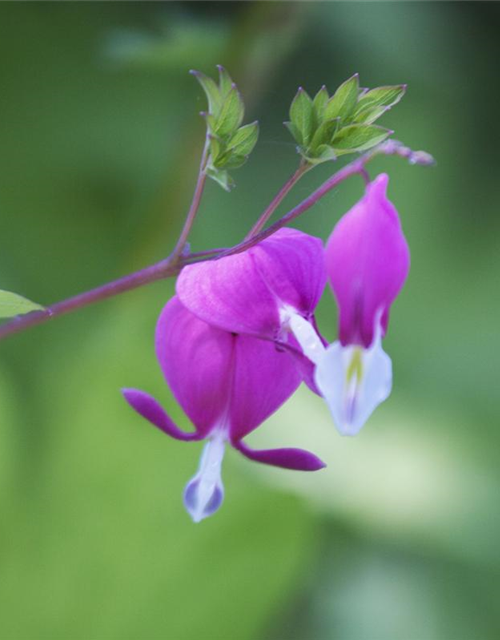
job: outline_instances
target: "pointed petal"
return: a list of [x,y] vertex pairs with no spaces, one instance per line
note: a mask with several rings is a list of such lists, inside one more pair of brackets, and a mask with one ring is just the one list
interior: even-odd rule
[[367,188],[365,196],[338,222],[331,235],[326,247],[326,262],[328,274],[340,310],[339,335],[342,344],[358,344],[368,347],[372,344],[376,313],[382,310],[382,328],[384,334],[387,328],[388,310],[404,283],[408,273],[410,262],[409,249],[402,231],[397,211],[386,195],[388,176],[382,173]]
[[253,250],[256,263],[268,286],[283,303],[289,305],[301,314],[307,316],[313,313],[320,299],[326,284],[327,278],[323,243],[321,239],[314,237],[292,228],[283,228],[260,243]]
[[218,434],[205,445],[197,474],[190,480],[185,489],[184,496],[184,504],[194,522],[199,522],[217,511],[223,502],[224,490],[221,477],[221,469],[224,453],[224,440],[222,434]]
[[380,337],[377,337],[372,347],[367,350],[356,347],[344,347],[337,341],[328,348],[323,359],[317,365],[315,377],[317,385],[329,407],[336,427],[342,435],[356,435],[370,416],[374,409],[390,395],[392,384],[392,364],[390,358],[382,349]]
[[231,431],[231,438],[238,440],[260,425],[263,421],[273,413],[294,393],[301,381],[301,375],[294,358],[285,350],[279,350],[273,342],[241,335],[236,337],[236,353],[234,367],[234,375],[231,399],[229,420]]
[[326,467],[325,463],[316,456],[308,451],[296,448],[284,448],[268,450],[254,450],[241,441],[233,443],[233,446],[250,459],[261,463],[288,469],[306,471],[315,471]]
[[142,391],[135,389],[122,389],[122,393],[125,399],[131,407],[147,420],[166,434],[176,439],[186,441],[195,440],[199,438],[198,433],[187,433],[178,428],[177,426],[160,405],[152,396]]
[[203,437],[210,432],[226,412],[229,393],[231,387],[234,345],[235,337],[228,333],[212,327],[199,319],[191,313],[175,297],[167,303],[158,320],[156,332],[156,353],[164,375],[175,397],[193,423],[199,435]]
[[187,308],[201,319],[227,331],[273,338],[279,330],[280,323],[278,310],[279,306],[274,296],[266,285],[257,269],[250,251],[216,260],[203,262],[184,267],[178,279],[176,288],[179,299]]

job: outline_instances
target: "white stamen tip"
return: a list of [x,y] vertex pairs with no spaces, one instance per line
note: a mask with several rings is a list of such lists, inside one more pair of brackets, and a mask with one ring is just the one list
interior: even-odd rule
[[287,325],[289,329],[293,334],[300,345],[305,356],[315,364],[319,363],[325,352],[325,348],[313,325],[294,310],[284,307],[281,312],[281,319],[282,323]]

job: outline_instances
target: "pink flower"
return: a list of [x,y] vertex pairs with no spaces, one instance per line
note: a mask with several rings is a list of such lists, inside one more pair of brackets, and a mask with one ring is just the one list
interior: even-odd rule
[[401,289],[409,271],[410,259],[408,246],[402,231],[397,211],[386,195],[389,176],[383,173],[367,186],[365,196],[339,221],[329,239],[326,250],[326,263],[328,275],[339,309],[339,340],[329,346],[324,356],[317,363],[315,378],[318,387],[329,406],[337,427],[343,435],[353,435],[357,433],[377,406],[389,396],[392,384],[392,366],[390,358],[382,349],[381,341],[387,330],[390,307]]
[[[177,293],[180,300],[191,312],[204,321],[223,330],[275,341],[298,355],[297,362],[307,383],[315,389],[312,363],[324,349],[323,342],[317,331],[314,316],[314,312],[326,284],[326,275],[323,244],[321,240],[294,229],[282,229],[246,251],[219,259],[187,266],[182,270],[177,283]],[[308,359],[301,357],[302,350]]]
[[187,433],[178,428],[156,400],[140,390],[123,389],[124,398],[140,414],[171,437],[184,441],[207,440],[198,472],[187,485],[184,496],[184,503],[193,520],[197,522],[214,513],[221,505],[223,498],[221,467],[226,441],[252,460],[289,469],[312,471],[324,467],[322,461],[311,453],[300,449],[252,450],[243,441],[244,437],[259,426],[291,396],[302,380],[294,359],[286,352],[279,352],[272,342],[232,333],[214,327],[201,320],[183,306],[175,296],[165,307],[159,318],[156,333],[156,353],[165,378],[177,400],[194,425],[194,432]]

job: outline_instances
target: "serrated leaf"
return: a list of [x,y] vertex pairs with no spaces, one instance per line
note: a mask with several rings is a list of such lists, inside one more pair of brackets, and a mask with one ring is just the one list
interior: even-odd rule
[[367,150],[386,140],[392,131],[376,125],[368,124],[356,124],[344,127],[338,132],[333,141],[332,145],[338,155],[353,152]]
[[233,82],[229,74],[225,68],[221,65],[217,65],[219,73],[219,88],[221,96],[224,98],[228,95],[231,90],[233,86]]
[[233,85],[227,96],[224,100],[217,121],[215,128],[216,133],[221,136],[232,134],[240,125],[244,116],[244,106],[240,95],[235,85]]
[[386,111],[399,102],[405,94],[406,89],[406,85],[397,85],[393,86],[386,86],[373,89],[364,94],[359,100],[353,115],[353,121],[359,123],[372,123]]
[[207,97],[209,106],[209,114],[217,117],[222,105],[222,98],[218,87],[213,79],[198,71],[190,72],[194,75],[202,87]]
[[35,311],[44,309],[44,307],[37,303],[31,301],[15,293],[3,290],[0,290],[0,318],[9,318]]
[[210,178],[216,182],[225,190],[229,192],[234,185],[234,181],[227,171],[219,169],[215,167],[207,167],[207,174]]
[[339,116],[343,122],[352,114],[357,103],[359,92],[359,78],[357,73],[340,85],[333,96],[329,101],[324,112],[324,118],[330,120]]
[[300,87],[290,107],[290,119],[294,126],[300,131],[302,139],[302,144],[307,145],[311,138],[315,124],[315,117],[312,100],[307,93]]
[[335,135],[339,125],[339,117],[334,119],[325,121],[317,130],[314,135],[310,146],[313,150],[322,145],[327,145],[331,143]]
[[227,146],[228,150],[232,150],[235,155],[248,156],[254,148],[257,141],[259,133],[259,127],[257,121],[239,128],[228,143]]
[[316,116],[318,122],[322,122],[326,106],[328,102],[329,98],[328,91],[324,85],[317,93],[313,101],[313,105]]
[[293,122],[284,122],[285,127],[289,130],[292,136],[299,145],[303,145],[303,140],[302,133],[294,124]]

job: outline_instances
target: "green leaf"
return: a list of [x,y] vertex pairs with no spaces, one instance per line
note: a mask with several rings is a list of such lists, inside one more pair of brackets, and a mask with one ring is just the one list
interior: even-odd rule
[[333,119],[339,116],[343,122],[351,115],[356,105],[359,93],[359,76],[357,73],[340,85],[333,96],[329,101],[326,107],[324,114],[325,119]]
[[191,71],[191,72],[201,85],[207,97],[209,106],[209,114],[217,117],[222,105],[222,98],[218,87],[213,79],[198,71]]
[[221,157],[216,165],[214,165],[218,167],[220,161],[220,167],[227,169],[235,169],[239,168],[245,164],[248,158],[245,154],[245,156],[232,153],[228,153]]
[[353,115],[353,121],[357,123],[372,123],[386,111],[399,102],[406,92],[406,85],[389,86],[379,87],[369,91],[360,98]]
[[328,102],[329,98],[328,91],[324,85],[317,93],[313,101],[313,105],[316,116],[318,122],[322,122],[326,106]]
[[213,180],[219,184],[224,190],[229,192],[235,185],[234,181],[227,171],[212,166],[207,168],[207,175]]
[[233,151],[235,154],[243,156],[248,156],[254,148],[258,138],[259,132],[259,126],[257,122],[253,122],[238,129],[227,145],[228,149]]
[[306,155],[302,156],[307,160],[308,163],[315,165],[320,164],[327,161],[334,161],[337,159],[337,155],[332,147],[328,145],[324,144],[318,147],[315,151],[313,155]]
[[315,117],[312,100],[307,93],[300,87],[290,107],[290,119],[294,126],[301,132],[302,144],[307,145],[309,142],[312,135],[315,124]]
[[221,143],[220,143],[219,139],[213,136],[209,136],[210,144],[210,155],[213,163],[217,158],[218,158],[222,151]]
[[338,155],[358,151],[364,151],[369,149],[386,140],[392,131],[376,125],[355,124],[347,126],[341,129],[334,139],[332,145]]
[[240,95],[234,83],[222,105],[215,129],[216,133],[221,136],[232,134],[240,125],[244,116],[244,106]]
[[339,117],[334,119],[325,121],[317,130],[314,135],[310,146],[312,150],[315,149],[320,145],[326,144],[327,145],[331,143],[335,135],[339,125]]
[[17,294],[4,290],[0,290],[0,318],[7,318],[25,314],[37,310],[42,310],[45,308],[37,303],[31,301]]
[[219,88],[222,98],[224,98],[228,95],[231,90],[233,86],[233,82],[229,74],[225,68],[221,65],[217,65],[219,73]]
[[303,145],[303,140],[302,133],[298,128],[293,122],[284,122],[285,127],[289,130],[292,136],[299,145]]

